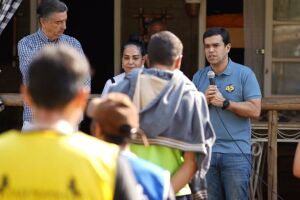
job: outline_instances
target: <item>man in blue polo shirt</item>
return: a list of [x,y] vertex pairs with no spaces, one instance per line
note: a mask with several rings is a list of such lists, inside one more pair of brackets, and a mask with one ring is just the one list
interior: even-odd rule
[[[204,33],[203,38],[204,47],[206,58],[210,65],[197,71],[193,78],[193,81],[199,91],[204,92],[209,106],[210,116],[216,135],[216,141],[213,147],[213,152],[210,167],[207,175],[208,191],[208,200],[233,199],[248,199],[249,186],[249,182],[251,174],[251,129],[250,118],[259,117],[261,109],[261,95],[260,88],[254,73],[250,68],[233,62],[228,56],[231,47],[229,33],[223,28],[216,27],[208,30]],[[209,81],[208,73],[215,74],[214,81]]]

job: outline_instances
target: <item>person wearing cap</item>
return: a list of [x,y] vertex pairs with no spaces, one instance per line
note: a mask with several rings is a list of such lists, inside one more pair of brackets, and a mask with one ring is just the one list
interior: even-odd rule
[[123,151],[122,154],[126,157],[130,164],[138,183],[140,184],[146,197],[145,199],[154,200],[167,200],[176,199],[170,184],[170,173],[167,171],[143,159],[139,158],[129,151],[128,146],[128,141],[137,134],[144,134],[139,132],[139,116],[137,110],[127,95],[120,93],[110,93],[106,96],[101,98],[96,98],[92,99],[87,108],[87,115],[92,118],[91,129],[91,133],[99,139],[119,145]]
[[31,62],[28,73],[28,84],[21,86],[22,97],[35,113],[32,123],[31,129],[22,132],[15,130],[11,130],[0,135],[0,180],[1,186],[0,199],[30,199],[34,200],[47,199],[88,199],[92,200],[99,199],[103,200],[122,199],[141,199],[141,195],[136,190],[136,182],[127,162],[124,157],[119,155],[120,150],[118,146],[97,139],[77,131],[77,126],[85,109],[90,90],[83,82],[90,76],[88,60],[70,46],[62,45],[55,46],[49,45],[42,49],[38,55]]
[[[143,140],[138,137],[131,142],[135,143],[129,147],[135,154],[160,166],[169,171],[172,174],[171,181],[173,188],[176,193],[176,199],[189,199],[191,194],[188,184],[195,174],[198,169],[200,178],[204,179],[206,173],[210,162],[211,148],[215,138],[214,132],[210,122],[207,104],[204,95],[198,92],[194,85],[180,70],[182,56],[183,46],[179,38],[169,31],[162,31],[153,35],[150,40],[148,47],[148,59],[151,69],[132,70],[123,81],[111,88],[110,92],[121,92],[127,94],[133,101],[139,110],[140,122],[140,127],[145,133],[150,144],[147,148],[142,143]],[[203,188],[200,192],[205,197],[205,189]]]

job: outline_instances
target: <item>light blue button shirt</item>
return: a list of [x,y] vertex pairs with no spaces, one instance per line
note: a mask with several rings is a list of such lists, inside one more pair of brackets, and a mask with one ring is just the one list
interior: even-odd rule
[[[61,35],[58,39],[54,41],[50,41],[47,37],[42,31],[40,28],[38,31],[21,39],[18,44],[18,53],[20,65],[19,66],[22,76],[23,84],[27,84],[28,83],[27,76],[28,71],[30,62],[32,61],[33,56],[35,56],[39,50],[40,51],[46,44],[51,44],[55,45],[61,43],[65,43],[73,47],[78,50],[83,55],[83,51],[80,42],[76,39],[67,35]],[[32,119],[32,112],[28,106],[24,104],[23,118],[23,122],[24,121],[30,122]],[[85,81],[85,84],[89,86],[90,88],[91,81],[90,77],[89,79]]]

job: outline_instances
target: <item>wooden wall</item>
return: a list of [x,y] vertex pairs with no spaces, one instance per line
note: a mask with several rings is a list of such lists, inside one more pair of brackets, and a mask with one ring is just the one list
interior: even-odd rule
[[184,47],[182,70],[187,76],[191,78],[198,68],[197,64],[198,52],[198,17],[194,18],[187,16],[185,9],[185,2],[182,0],[163,0],[165,1],[157,0],[122,0],[122,41],[123,44],[126,41],[129,35],[133,33],[139,32],[139,20],[133,16],[138,14],[140,8],[143,8],[145,14],[159,14],[165,11],[172,18],[167,20],[167,29],[175,34],[180,38],[183,43]]

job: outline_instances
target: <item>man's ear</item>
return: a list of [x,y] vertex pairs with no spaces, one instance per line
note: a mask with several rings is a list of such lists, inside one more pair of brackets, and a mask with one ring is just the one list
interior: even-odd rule
[[44,26],[45,22],[46,24],[46,19],[42,18],[40,18],[39,21],[40,25],[43,26]]
[[142,56],[142,65],[145,65],[146,59],[146,55],[144,56]]
[[147,53],[145,56],[145,59],[147,67],[152,67],[150,65],[150,61]]
[[75,107],[80,107],[84,110],[85,110],[89,96],[90,96],[90,90],[87,88],[83,88],[81,89],[80,89],[74,100]]
[[228,43],[226,46],[227,53],[229,53],[231,48],[231,43]]
[[182,55],[181,55],[177,57],[175,61],[175,66],[174,64],[175,69],[180,69],[182,60]]
[[99,139],[104,140],[104,135],[102,134],[102,130],[101,126],[97,123],[95,121],[93,135]]
[[20,92],[24,102],[31,107],[33,106],[33,101],[31,96],[28,90],[28,87],[22,84],[20,87]]

